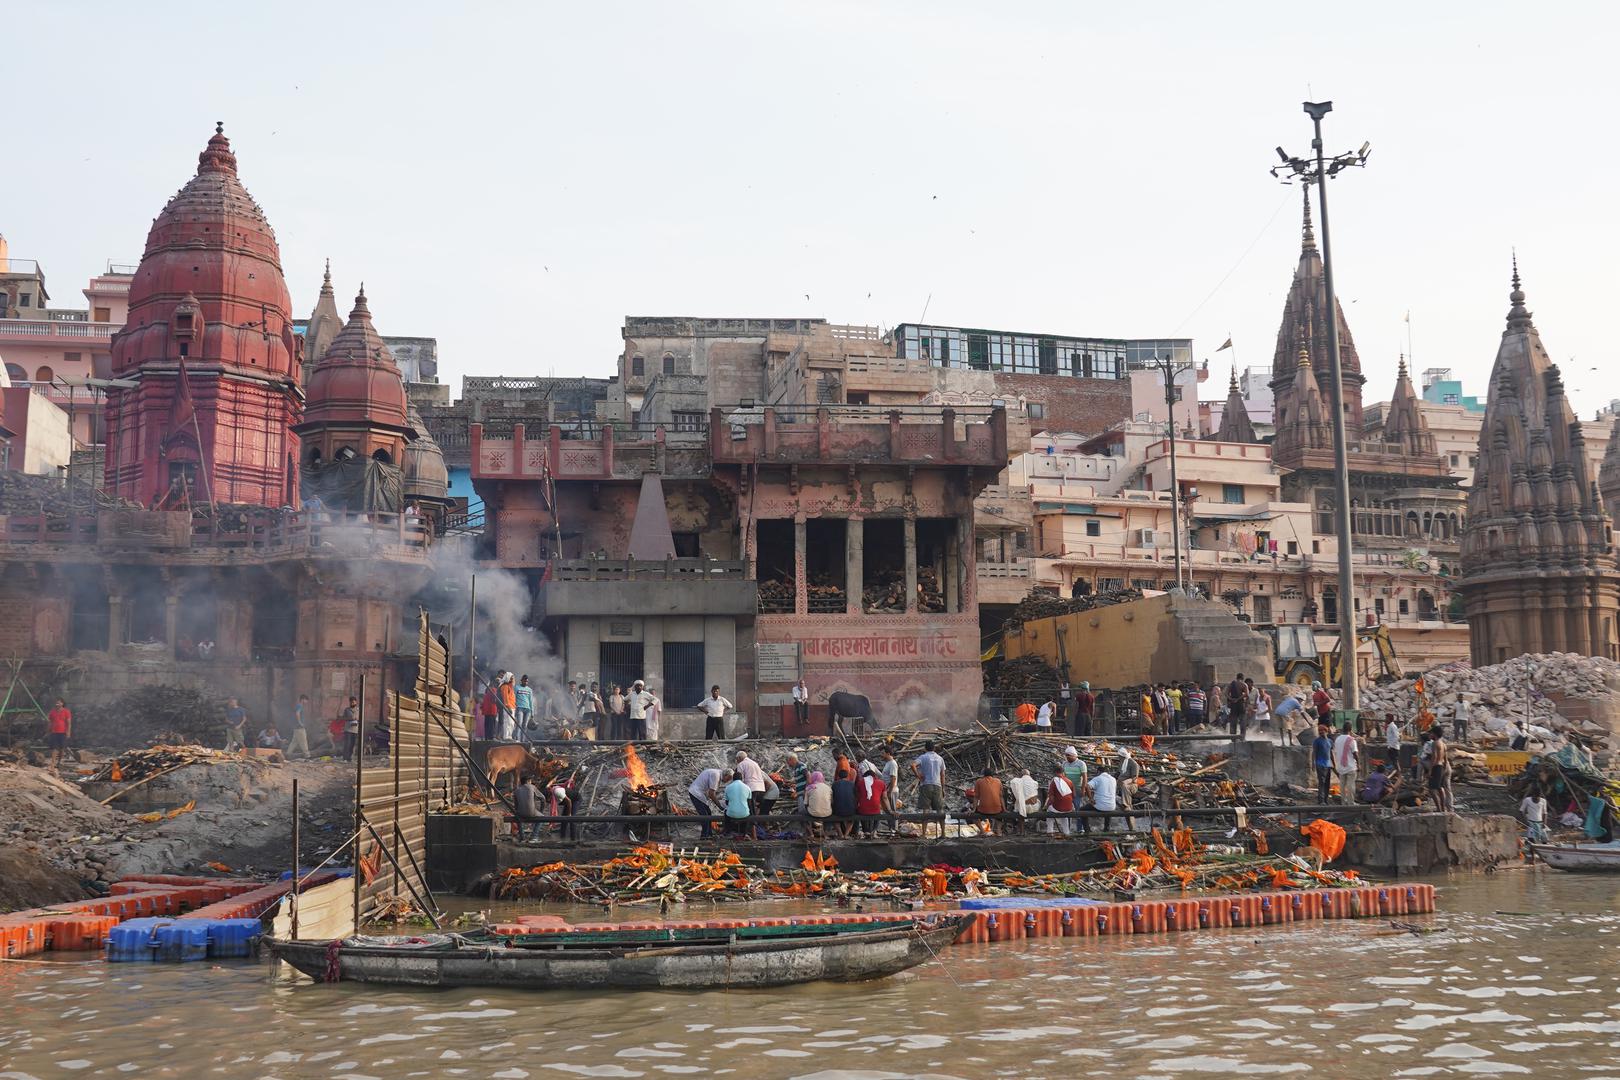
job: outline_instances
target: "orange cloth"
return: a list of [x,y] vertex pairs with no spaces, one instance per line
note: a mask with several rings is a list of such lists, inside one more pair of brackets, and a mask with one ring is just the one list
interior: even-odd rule
[[511,711],[515,709],[515,692],[512,683],[502,683],[499,690],[500,700],[502,705],[506,710]]
[[1301,827],[1301,833],[1310,838],[1311,842],[1323,855],[1325,861],[1331,862],[1343,852],[1346,841],[1346,832],[1341,826],[1322,819],[1317,819],[1306,825]]
[[1023,702],[1014,711],[1015,720],[1021,725],[1033,725],[1037,718],[1037,708],[1029,702]]

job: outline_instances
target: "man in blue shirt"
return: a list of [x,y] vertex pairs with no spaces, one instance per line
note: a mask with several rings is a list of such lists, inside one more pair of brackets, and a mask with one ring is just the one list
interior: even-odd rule
[[1326,805],[1329,800],[1333,775],[1333,763],[1332,759],[1333,743],[1328,727],[1324,722],[1318,725],[1318,734],[1312,745],[1313,765],[1316,775],[1317,785],[1318,805]]
[[[913,771],[919,782],[918,797],[918,810],[924,812],[936,812],[940,814],[940,839],[944,838],[943,816],[945,809],[943,788],[944,762],[935,749],[935,744],[931,741],[925,743],[925,752],[913,762]],[[927,840],[929,823],[925,821],[922,828],[922,838]]]
[[752,809],[752,789],[737,775],[724,788],[727,833],[740,837],[749,837],[752,831],[749,822]]

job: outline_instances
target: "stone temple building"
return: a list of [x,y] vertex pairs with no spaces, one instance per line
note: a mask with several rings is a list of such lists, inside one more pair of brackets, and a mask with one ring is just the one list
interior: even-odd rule
[[289,429],[299,420],[301,344],[293,329],[277,241],[265,215],[237,178],[237,160],[220,127],[200,155],[196,175],[170,200],[151,225],[144,254],[130,286],[128,319],[112,341],[113,378],[136,385],[109,391],[107,408],[106,486],[117,495],[149,506],[171,494],[181,500],[280,506],[297,501],[297,441]]
[[[215,132],[200,156],[196,173],[155,219],[130,287],[130,316],[112,339],[112,372],[118,380],[107,396],[106,488],[122,500],[49,497],[12,499],[0,522],[0,653],[23,663],[30,686],[56,686],[76,705],[110,701],[139,685],[161,683],[239,697],[256,721],[286,721],[299,694],[309,694],[316,716],[333,717],[366,679],[368,704],[375,702],[401,651],[413,655],[419,599],[448,545],[435,517],[447,502],[443,456],[410,413],[400,373],[373,325],[363,292],[347,322],[321,328],[323,351],[304,385],[304,341],[294,330],[277,242],[264,213],[238,179],[236,157],[222,131]],[[301,508],[301,489],[323,482],[323,510]]]
[[1471,631],[1472,660],[1476,665],[1499,663],[1525,653],[1565,651],[1620,659],[1615,629],[1620,618],[1620,577],[1608,522],[1589,468],[1581,427],[1565,394],[1559,370],[1551,361],[1530,315],[1515,263],[1507,322],[1492,373],[1462,549],[1462,589]]

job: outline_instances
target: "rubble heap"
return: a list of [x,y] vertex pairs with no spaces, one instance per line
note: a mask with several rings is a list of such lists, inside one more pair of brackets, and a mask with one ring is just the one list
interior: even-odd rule
[[225,700],[211,697],[189,687],[155,684],[135,688],[107,705],[91,703],[75,709],[74,741],[81,746],[114,748],[156,744],[206,744],[221,740],[225,719]]
[[[1583,699],[1588,704],[1581,710],[1594,715],[1620,715],[1620,662],[1569,653],[1524,655],[1502,664],[1473,668],[1455,663],[1421,675],[1427,707],[1451,728],[1459,693],[1466,704],[1470,744],[1506,747],[1513,737],[1516,721],[1529,720],[1532,749],[1552,751],[1572,742],[1593,747],[1613,738],[1611,729],[1586,718],[1563,714],[1551,694],[1563,699]],[[1404,720],[1419,710],[1415,679],[1362,689],[1362,711],[1379,715],[1389,711]]]

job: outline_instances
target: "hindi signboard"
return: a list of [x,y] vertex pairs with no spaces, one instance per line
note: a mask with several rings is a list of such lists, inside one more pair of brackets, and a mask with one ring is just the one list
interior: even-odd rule
[[756,677],[757,683],[794,683],[800,678],[800,645],[796,642],[761,642],[757,644]]

